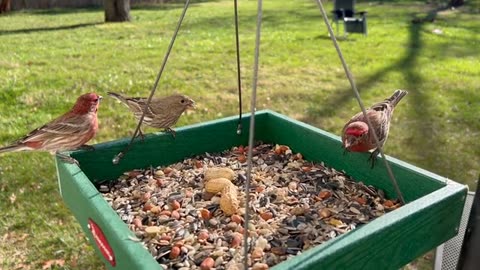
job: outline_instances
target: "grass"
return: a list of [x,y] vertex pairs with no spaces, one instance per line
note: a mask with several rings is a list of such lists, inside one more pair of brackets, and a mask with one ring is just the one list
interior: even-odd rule
[[[480,77],[478,44],[480,23],[479,8],[472,5],[455,10],[431,12],[437,8],[421,2],[360,2],[356,8],[368,11],[369,36],[351,35],[339,44],[354,75],[364,102],[367,106],[386,97],[399,87],[411,92],[400,104],[394,116],[390,137],[385,148],[387,154],[473,187],[479,173],[480,155],[480,122],[478,116],[480,105]],[[0,128],[0,145],[7,144],[69,109],[79,94],[92,91],[105,95],[107,91],[117,91],[133,95],[148,96],[181,11],[182,4],[135,7],[131,13],[133,22],[103,24],[103,9],[69,9],[14,12],[0,17]],[[258,94],[258,109],[269,108],[336,134],[340,132],[345,121],[359,109],[314,0],[265,0],[264,4]],[[103,267],[58,193],[53,158],[45,153],[11,153],[0,156],[0,238],[0,269],[38,269],[51,259],[65,260],[65,264],[52,269],[99,269]],[[237,114],[236,72],[232,0],[194,2],[189,10],[161,80],[157,95],[165,95],[177,91],[187,94],[197,101],[199,108],[196,112],[182,117],[179,126]],[[244,111],[249,110],[255,31],[256,1],[239,1]],[[105,98],[99,113],[101,131],[92,143],[112,140],[131,135],[136,122],[124,107],[109,98]],[[435,16],[435,22],[414,24],[411,19]],[[440,29],[442,34],[434,34],[433,29]],[[332,10],[329,2],[325,9]]]

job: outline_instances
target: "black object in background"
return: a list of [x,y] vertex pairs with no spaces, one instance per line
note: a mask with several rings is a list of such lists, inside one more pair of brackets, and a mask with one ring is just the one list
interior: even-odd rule
[[476,192],[474,197],[470,214],[466,229],[461,251],[459,259],[457,266],[457,270],[476,270],[480,269],[480,256],[478,253],[480,249],[480,183],[480,175],[479,177]]

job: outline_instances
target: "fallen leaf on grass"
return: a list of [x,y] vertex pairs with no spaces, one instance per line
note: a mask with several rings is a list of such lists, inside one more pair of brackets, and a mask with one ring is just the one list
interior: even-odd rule
[[2,238],[2,242],[6,242],[6,241],[9,237],[9,233],[8,232],[4,234]]
[[14,270],[29,270],[31,269],[30,265],[27,265],[22,263],[17,265],[14,268]]
[[29,235],[30,234],[24,233],[20,235],[15,232],[8,232],[2,236],[2,240],[3,242],[10,241],[11,243],[15,243],[24,241]]
[[13,192],[9,197],[10,202],[11,204],[15,203],[16,199],[16,196]]
[[55,259],[51,260],[48,260],[43,263],[42,269],[44,270],[49,269],[53,266],[57,266],[61,267],[65,264],[65,260],[61,259]]
[[77,268],[78,264],[78,256],[75,255],[71,257],[70,262],[70,267],[75,268]]
[[17,240],[18,241],[23,241],[30,235],[26,233],[22,234]]

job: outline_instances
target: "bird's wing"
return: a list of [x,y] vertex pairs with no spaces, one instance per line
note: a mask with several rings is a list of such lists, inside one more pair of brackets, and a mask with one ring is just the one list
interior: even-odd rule
[[396,90],[392,96],[386,99],[371,106],[370,109],[375,111],[384,112],[388,118],[389,120],[395,108],[395,105],[409,92],[402,90]]
[[34,130],[18,141],[21,143],[47,140],[54,136],[62,137],[69,136],[76,136],[83,135],[91,131],[91,127],[92,121],[88,119],[89,115],[87,114],[85,115],[69,114],[68,113],[64,115],[41,127]]
[[379,102],[373,105],[369,108],[370,110],[381,111],[390,111],[392,108],[392,106],[390,102],[386,100],[385,101]]
[[[370,119],[372,125],[374,126],[376,134],[378,138],[381,142],[382,144],[388,133],[389,127],[389,122],[390,114],[388,110],[387,111],[383,110],[377,110],[371,109],[367,111],[368,118]],[[374,138],[371,139],[374,141]]]
[[169,107],[169,103],[167,99],[165,98],[156,98],[158,99],[153,99],[150,105],[150,107],[153,113],[158,116],[159,115],[165,115],[172,109],[170,108]]
[[[347,127],[350,123],[358,121],[362,121],[365,122],[365,119],[362,112],[360,112],[356,114],[344,125],[343,132],[344,132]],[[367,113],[368,115],[368,111],[367,109]]]
[[[146,102],[147,104],[147,99],[145,98],[128,98],[127,101],[131,109],[134,113],[137,118],[141,117],[145,108]],[[154,118],[155,114],[155,112],[152,108],[152,103],[156,100],[152,99],[145,113],[145,118],[143,119],[149,119]]]

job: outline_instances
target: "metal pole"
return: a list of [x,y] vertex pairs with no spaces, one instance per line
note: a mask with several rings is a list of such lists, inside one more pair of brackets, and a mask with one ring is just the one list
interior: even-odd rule
[[245,270],[249,270],[248,263],[248,253],[250,248],[248,238],[249,234],[250,210],[250,202],[249,200],[251,175],[252,167],[252,159],[254,143],[255,125],[256,98],[257,96],[258,73],[259,65],[259,59],[261,31],[262,15],[262,0],[258,0],[257,9],[257,21],[256,28],[255,49],[254,56],[253,79],[252,83],[251,106],[251,111],[249,133],[248,145],[247,158],[247,165],[245,187],[245,194],[246,198],[244,221],[245,219],[244,240],[244,258],[243,262]]
[[480,249],[480,183],[480,175],[479,177],[476,192],[474,197],[470,214],[466,229],[464,238],[459,259],[457,266],[457,270],[476,270],[480,269],[480,257],[478,253]]
[[237,71],[238,96],[239,114],[239,116],[237,130],[237,134],[240,135],[242,131],[242,98],[241,77],[241,72],[240,55],[239,34],[238,12],[238,7],[237,0],[234,0],[234,12],[235,26],[236,48]]

